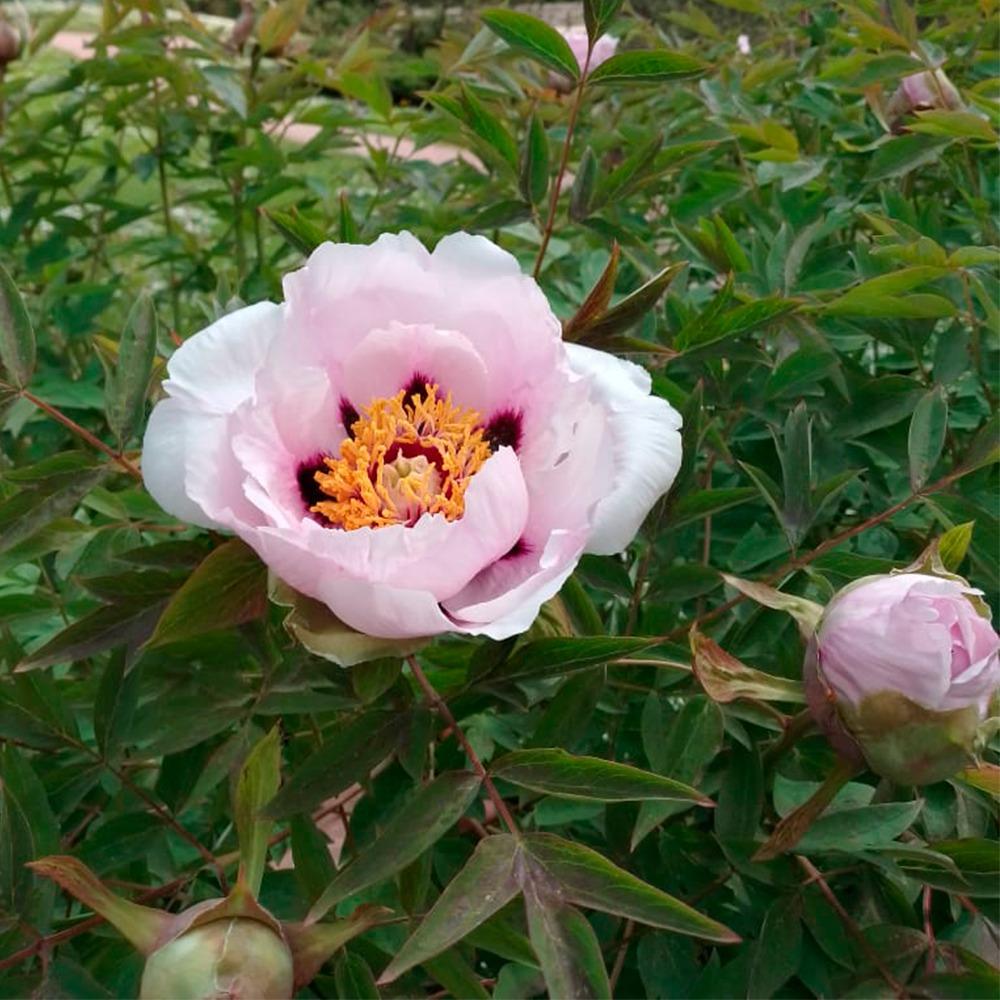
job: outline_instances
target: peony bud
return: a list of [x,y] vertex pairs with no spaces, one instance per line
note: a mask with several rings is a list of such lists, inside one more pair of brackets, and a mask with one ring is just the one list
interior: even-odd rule
[[844,756],[867,764],[873,771],[902,784],[925,784],[948,778],[969,763],[979,741],[979,731],[988,714],[991,698],[1000,686],[1000,641],[978,592],[960,578],[907,572],[863,578],[841,591],[827,607],[807,653],[804,676],[810,709],[834,746]]
[[941,69],[921,72],[904,77],[900,85],[887,104],[885,114],[891,129],[895,132],[901,130],[903,118],[915,112],[934,109],[955,110],[964,107],[960,93]]
[[142,978],[140,996],[144,1000],[212,1000],[221,996],[231,1000],[285,1000],[293,995],[293,955],[286,941],[268,925],[253,918],[237,917],[214,920],[195,926],[165,944],[148,957]]
[[15,60],[20,53],[22,44],[21,36],[15,27],[0,18],[0,77],[7,64]]

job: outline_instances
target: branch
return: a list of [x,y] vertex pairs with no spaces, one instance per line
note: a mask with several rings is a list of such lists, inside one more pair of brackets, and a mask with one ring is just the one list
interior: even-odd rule
[[415,656],[409,655],[407,660],[414,677],[422,689],[428,702],[446,722],[465,753],[475,772],[481,779],[491,801],[511,833],[517,836],[519,833],[517,825],[507,805],[496,789],[487,771],[448,707],[440,695],[426,677]]

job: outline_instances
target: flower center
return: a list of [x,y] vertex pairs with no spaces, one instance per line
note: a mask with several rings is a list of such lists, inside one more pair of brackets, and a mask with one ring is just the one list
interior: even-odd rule
[[326,457],[314,477],[324,498],[310,507],[310,511],[321,515],[333,526],[346,530],[402,524],[412,525],[425,513],[440,513],[452,521],[464,514],[464,494],[470,480],[492,453],[478,412],[453,405],[450,395],[439,399],[437,384],[427,384],[424,391],[402,390],[393,397],[375,399],[349,428],[351,436],[342,442],[339,457]]

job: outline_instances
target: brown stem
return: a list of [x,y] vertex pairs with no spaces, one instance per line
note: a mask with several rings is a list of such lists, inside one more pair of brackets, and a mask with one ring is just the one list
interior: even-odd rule
[[[773,585],[792,572],[802,568],[845,541],[891,518],[909,506],[914,501],[941,491],[965,474],[966,470],[960,467],[947,475],[915,492],[881,512],[832,536],[810,551],[794,557],[766,577],[763,582]],[[659,637],[658,641],[667,642],[682,638],[693,628],[718,618],[745,600],[747,596],[741,593],[731,599],[684,624]]]
[[216,873],[222,892],[228,893],[228,881],[223,867],[215,855],[177,821],[170,813],[142,788],[136,784],[120,769],[105,761],[105,766],[135,795],[148,805],[162,822],[171,828],[175,833],[194,847],[203,859]]
[[507,805],[497,790],[484,766],[445,702],[427,678],[414,655],[409,655],[407,661],[413,675],[422,689],[427,700],[450,727],[451,731],[459,743],[475,772],[481,779],[491,801],[511,833],[517,836],[519,832],[517,825]]
[[808,733],[813,729],[815,724],[811,712],[807,709],[787,719],[784,723],[784,729],[782,735],[762,753],[762,762],[766,767],[778,759],[789,749],[797,743],[800,738]]
[[822,894],[841,921],[845,929],[851,936],[896,996],[905,1000],[907,995],[904,986],[896,979],[885,965],[877,952],[864,936],[859,926],[844,908],[830,888],[822,874],[805,856],[797,855],[796,860],[812,881],[816,883]]
[[106,455],[141,483],[142,475],[138,468],[121,453],[117,452],[94,435],[56,408],[25,389],[17,389],[4,383],[0,383],[0,389],[12,389],[47,415],[65,427],[72,433],[80,438],[97,450]]
[[610,992],[613,997],[624,965],[625,958],[635,930],[635,923],[630,919],[625,922],[622,936],[609,978]]
[[561,193],[562,183],[568,163],[574,131],[581,104],[592,52],[593,44],[590,43],[576,90],[567,125],[567,131],[563,146],[559,167],[550,198],[548,212],[542,238],[533,271],[533,277],[538,280],[547,249],[553,232],[559,197]]

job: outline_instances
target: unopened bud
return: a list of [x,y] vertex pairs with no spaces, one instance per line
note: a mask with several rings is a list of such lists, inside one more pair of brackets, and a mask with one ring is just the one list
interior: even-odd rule
[[807,653],[804,676],[811,711],[835,748],[844,756],[865,762],[875,772],[902,784],[926,784],[950,777],[973,759],[993,696],[1000,686],[1000,641],[978,592],[960,578],[906,572],[864,578],[842,590],[827,607]]
[[912,74],[904,78],[886,106],[886,117],[893,131],[902,131],[904,118],[916,112],[936,109],[945,110],[957,110],[964,106],[960,93],[941,69]]
[[0,74],[7,64],[15,60],[20,54],[22,42],[19,32],[11,25],[0,18]]
[[276,931],[261,921],[245,917],[226,917],[193,927],[168,942],[149,956],[143,973],[140,994],[142,1000],[286,1000],[293,995],[293,957],[289,946]]

